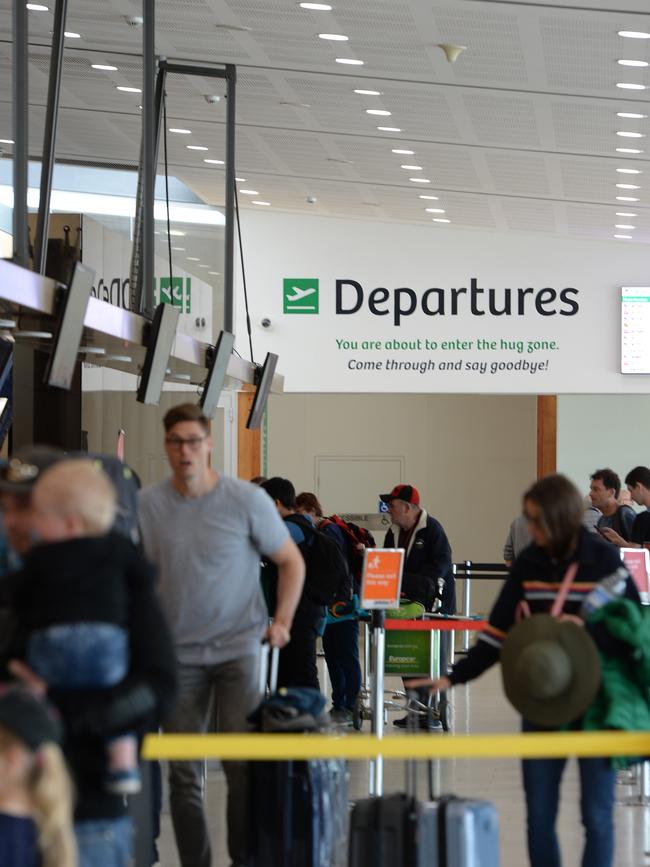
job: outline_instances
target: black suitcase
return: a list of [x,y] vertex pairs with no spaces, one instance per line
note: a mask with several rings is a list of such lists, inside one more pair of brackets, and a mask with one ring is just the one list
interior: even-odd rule
[[[346,867],[348,822],[347,769],[344,760],[315,760],[308,761],[249,762],[249,790],[251,817],[251,847],[250,864],[254,867]],[[274,692],[277,675],[277,654],[275,650],[271,657],[271,687]],[[262,655],[262,684],[266,681],[268,662]]]
[[[428,777],[429,801],[417,800],[417,770],[415,761],[407,763],[407,792],[361,800],[355,805],[350,818],[349,867],[439,867],[439,827],[440,821],[438,804],[434,799],[433,768],[432,763],[428,762]],[[416,731],[416,714],[409,714],[409,730]]]

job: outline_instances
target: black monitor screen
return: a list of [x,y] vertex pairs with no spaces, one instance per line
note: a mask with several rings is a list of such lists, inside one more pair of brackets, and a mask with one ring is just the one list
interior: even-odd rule
[[95,275],[94,271],[76,261],[67,291],[64,295],[52,351],[45,374],[45,381],[47,385],[69,390],[74,375],[87,307]]
[[246,426],[247,429],[258,429],[260,426],[271,388],[273,378],[278,360],[278,356],[268,352],[260,374],[259,381]]
[[176,332],[180,309],[169,304],[161,303],[156,308],[150,328],[145,359],[141,375],[141,379],[137,392],[137,400],[143,404],[158,405]]
[[200,400],[200,404],[206,417],[210,418],[214,417],[227,372],[227,368],[234,344],[234,336],[231,332],[221,331],[214,349],[206,382]]

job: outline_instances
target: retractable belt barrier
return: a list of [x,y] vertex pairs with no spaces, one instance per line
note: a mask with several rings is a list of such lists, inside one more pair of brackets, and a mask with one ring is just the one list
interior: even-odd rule
[[322,758],[344,758],[354,760],[383,758],[392,759],[436,758],[440,759],[475,758],[483,759],[636,756],[650,756],[650,731],[638,732],[604,731],[578,732],[547,732],[433,736],[416,734],[406,737],[393,735],[382,738],[367,734],[333,735],[305,734],[186,734],[148,735],[143,743],[142,755],[145,760],[187,760],[210,759],[233,760],[302,760]]
[[[471,582],[475,580],[500,581],[508,577],[509,571],[503,563],[488,563],[465,560],[452,565],[454,577],[464,580],[463,595],[463,614],[466,618],[471,616]],[[469,648],[469,629],[464,630],[462,651],[467,652]]]

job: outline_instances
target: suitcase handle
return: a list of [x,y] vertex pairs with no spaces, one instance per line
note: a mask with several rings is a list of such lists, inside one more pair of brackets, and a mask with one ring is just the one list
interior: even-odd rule
[[266,638],[261,645],[260,651],[259,674],[259,691],[260,695],[265,695],[268,687],[270,694],[277,692],[277,687],[280,649],[276,646],[271,647]]
[[[405,786],[407,795],[415,800],[417,799],[417,762],[413,759],[406,760],[405,771]],[[411,710],[416,706],[411,702],[418,699],[418,693],[414,690],[407,690],[407,732],[413,734],[418,733],[418,715],[415,710]],[[434,783],[434,768],[433,759],[427,759],[427,779],[429,800],[434,801],[437,796]]]

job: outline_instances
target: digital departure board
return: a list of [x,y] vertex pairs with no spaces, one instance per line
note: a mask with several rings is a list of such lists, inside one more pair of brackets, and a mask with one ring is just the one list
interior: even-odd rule
[[622,287],[621,304],[621,373],[626,374],[650,374],[650,287]]

